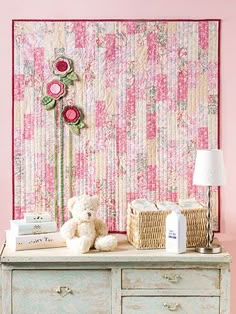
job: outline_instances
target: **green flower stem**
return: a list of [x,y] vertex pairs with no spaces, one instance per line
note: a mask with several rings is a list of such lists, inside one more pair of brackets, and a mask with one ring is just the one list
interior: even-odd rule
[[58,218],[58,154],[57,135],[57,106],[54,110],[54,178],[55,190],[54,201],[54,205],[55,219],[57,223],[59,223]]
[[64,124],[62,114],[61,114],[63,110],[63,101],[64,100],[60,99],[60,198],[61,216],[61,223],[64,224]]
[[69,144],[69,174],[68,172],[69,178],[69,193],[71,199],[72,196],[72,192],[73,194],[72,187],[72,155],[73,157],[72,150],[72,134],[70,130],[68,128]]

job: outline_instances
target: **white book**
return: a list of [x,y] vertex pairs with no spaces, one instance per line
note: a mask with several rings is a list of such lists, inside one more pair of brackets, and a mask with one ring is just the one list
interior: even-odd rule
[[66,246],[66,243],[59,232],[45,234],[29,235],[17,235],[13,232],[11,230],[7,230],[6,233],[6,241],[7,245],[10,249],[14,251],[27,250],[37,249],[50,248],[62,247]]
[[22,219],[23,220],[11,220],[10,222],[11,230],[17,235],[37,234],[44,233],[56,232],[57,230],[57,225],[55,221],[46,222],[38,223],[24,223],[26,222]]
[[35,223],[47,222],[52,221],[51,215],[47,212],[36,213],[30,212],[28,213],[24,213],[24,219],[25,223],[32,223],[37,222]]

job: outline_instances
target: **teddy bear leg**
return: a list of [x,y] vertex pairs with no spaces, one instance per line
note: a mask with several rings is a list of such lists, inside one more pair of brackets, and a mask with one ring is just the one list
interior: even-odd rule
[[115,236],[111,235],[106,235],[108,236],[100,236],[96,238],[95,243],[94,245],[97,250],[102,251],[112,251],[117,245],[117,240]]
[[75,238],[66,240],[67,246],[68,248],[72,249],[72,250],[75,254],[86,253],[88,252],[91,246],[91,242],[89,238],[85,237],[73,237]]

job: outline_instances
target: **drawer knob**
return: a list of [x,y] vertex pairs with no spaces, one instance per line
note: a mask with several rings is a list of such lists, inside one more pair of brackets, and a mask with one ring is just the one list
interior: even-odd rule
[[68,294],[71,293],[72,295],[72,291],[69,287],[65,286],[60,286],[56,289],[56,293],[57,293],[63,297],[64,297]]
[[170,311],[176,311],[180,305],[177,303],[163,303],[164,308],[165,307]]
[[168,281],[172,283],[176,283],[180,281],[181,277],[181,276],[177,274],[173,276],[167,274],[163,276],[164,278],[168,280]]

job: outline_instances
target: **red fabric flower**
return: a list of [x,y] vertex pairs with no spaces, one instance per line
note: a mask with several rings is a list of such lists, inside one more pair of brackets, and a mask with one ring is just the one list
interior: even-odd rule
[[69,67],[68,63],[63,60],[60,60],[55,63],[55,67],[59,72],[63,72],[67,71]]
[[59,57],[54,61],[52,63],[53,73],[56,75],[65,76],[73,70],[73,67],[72,60],[65,57]]
[[47,95],[53,98],[54,99],[58,99],[65,95],[66,91],[66,87],[64,83],[58,80],[54,80],[50,82],[48,82],[46,87],[47,91]]
[[68,106],[65,106],[62,112],[62,117],[63,115],[64,121],[68,124],[75,124],[79,123],[81,115],[81,114],[78,108],[75,106],[74,105],[72,106],[66,105]]

